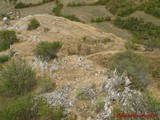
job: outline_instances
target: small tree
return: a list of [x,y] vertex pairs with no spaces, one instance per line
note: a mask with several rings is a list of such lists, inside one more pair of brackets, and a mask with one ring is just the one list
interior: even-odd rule
[[10,46],[12,44],[18,41],[15,31],[9,30],[3,30],[1,31],[0,32],[0,51],[8,49]]
[[35,51],[36,55],[42,57],[44,59],[48,59],[46,58],[53,59],[57,57],[57,53],[62,46],[62,43],[60,42],[54,42],[42,41],[44,42],[40,42],[37,46]]
[[1,84],[1,92],[5,95],[13,96],[16,95],[22,95],[28,92],[30,92],[36,83],[36,75],[35,73],[29,65],[23,59],[19,58],[20,59],[16,59],[7,64],[1,72],[0,78]]
[[40,25],[39,21],[35,18],[31,19],[29,24],[28,25],[28,30],[33,30],[37,29]]

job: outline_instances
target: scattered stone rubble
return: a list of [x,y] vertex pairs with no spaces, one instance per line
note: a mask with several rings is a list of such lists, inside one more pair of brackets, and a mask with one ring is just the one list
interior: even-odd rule
[[[51,75],[56,71],[66,69],[71,69],[80,68],[86,70],[92,69],[91,68],[91,67],[84,58],[84,57],[73,56],[73,59],[77,59],[76,63],[73,63],[66,59],[67,58],[63,58],[56,60],[57,59],[52,60],[50,64],[46,61],[48,60],[41,61],[43,60],[39,57],[33,57],[31,61],[30,62],[31,67],[32,65],[32,69],[38,69],[42,74],[46,72],[49,72],[50,76]],[[101,73],[97,72],[99,73],[95,73],[99,75]]]
[[[132,90],[130,87],[131,82],[129,78],[124,74],[120,76],[118,74],[115,69],[115,71],[109,75],[111,76],[109,77],[104,79],[104,82],[105,86],[100,89],[108,95],[106,96],[105,101],[104,112],[97,115],[97,120],[100,120],[109,119],[112,113],[113,107],[111,106],[113,101],[121,102],[119,103],[122,105],[122,109],[125,110],[126,107],[129,106],[129,102],[128,100],[132,98],[135,94],[136,95],[140,94],[140,92],[136,90]],[[118,89],[115,89],[120,85],[124,84],[123,85],[124,89],[122,91],[118,91]]]
[[[110,119],[111,116],[113,111],[113,101],[119,102],[121,105],[123,110],[125,111],[125,108],[129,105],[129,101],[128,100],[132,98],[132,96],[141,94],[140,93],[140,92],[136,90],[132,90],[130,87],[131,82],[128,77],[124,74],[120,76],[117,74],[116,70],[113,72],[111,72],[110,76],[106,78],[103,79],[101,89],[100,88],[99,93],[105,93],[106,95],[105,99],[103,100],[105,101],[104,110],[101,112],[97,114],[97,116],[96,120],[105,120]],[[71,110],[77,103],[79,98],[75,94],[71,96],[70,95],[71,91],[73,94],[74,88],[76,83],[72,84],[68,84],[62,88],[58,90],[51,93],[47,93],[42,95],[47,101],[50,105],[55,106],[63,106],[67,111],[71,111]],[[94,90],[93,85],[87,85],[83,87],[82,88],[83,96],[87,96],[87,100],[88,100],[92,101],[88,104],[86,105],[92,106],[96,103],[95,102],[99,97],[100,96],[96,93],[98,92]],[[78,108],[77,109],[78,115],[82,115],[84,111],[88,109],[88,107],[82,106]],[[123,83],[124,87],[120,92],[117,86],[122,85]],[[88,120],[93,120],[94,118],[90,116],[89,115]],[[91,112],[95,114],[97,113],[93,111],[92,111]]]
[[51,93],[47,93],[43,95],[42,96],[46,98],[47,102],[52,106],[61,106],[65,108],[69,108],[71,104],[69,99],[68,98],[69,93],[71,89],[71,86],[69,85],[67,85],[61,89]]
[[81,93],[82,91],[83,95],[79,97],[81,98],[82,97],[87,99],[96,100],[96,94],[94,90],[92,85],[85,85],[87,86],[83,87]]

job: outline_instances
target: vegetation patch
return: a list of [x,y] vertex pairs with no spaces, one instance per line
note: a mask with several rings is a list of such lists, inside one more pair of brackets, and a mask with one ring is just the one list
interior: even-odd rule
[[67,7],[74,7],[87,6],[88,4],[84,2],[80,3],[79,3],[71,2],[73,3],[69,3],[68,2]]
[[79,98],[84,95],[84,93],[83,89],[78,89],[76,93],[76,96]]
[[68,19],[72,21],[81,22],[83,22],[81,20],[74,15],[64,15],[63,17]]
[[149,69],[150,67],[149,71],[150,69],[150,74],[152,75],[154,84],[159,91],[160,89],[160,62],[159,57],[155,58],[151,58],[148,60],[150,60]]
[[155,67],[152,73],[153,77],[156,78],[160,78],[160,66],[156,66],[158,67]]
[[83,22],[81,20],[74,15],[62,15],[61,10],[62,12],[63,4],[58,1],[60,0],[57,0],[56,3],[57,4],[56,7],[53,8],[52,12],[57,16],[63,17],[68,19],[72,21],[81,22]]
[[127,41],[125,45],[125,47],[129,50],[138,50],[138,45],[136,44],[131,41]]
[[113,14],[120,16],[126,16],[132,13],[136,10],[136,4],[135,6],[134,2],[125,0],[107,0],[106,4],[106,8]]
[[62,16],[61,11],[63,7],[63,4],[62,4],[58,2],[58,5],[57,3],[56,7],[53,8],[52,12],[54,12],[56,16],[61,16],[61,14]]
[[46,3],[54,1],[55,0],[43,0],[42,3]]
[[28,30],[33,30],[37,29],[40,25],[39,21],[35,18],[33,18],[29,21],[31,22],[28,24]]
[[9,60],[11,58],[9,56],[3,55],[1,56],[0,57],[0,63],[3,63]]
[[106,5],[106,3],[110,0],[99,0],[96,2],[92,4],[94,5]]
[[145,11],[147,13],[157,17],[160,18],[160,1],[158,0],[149,0],[149,1],[143,4],[139,7],[139,9]]
[[115,25],[121,28],[129,30],[134,35],[134,39],[131,41],[134,43],[146,45],[147,47],[152,49],[155,48],[160,48],[160,40],[159,42],[160,36],[160,26],[156,26],[151,23],[146,23],[142,20],[138,20],[137,18],[129,18],[124,20],[120,18],[117,18],[114,22]]
[[88,44],[92,45],[100,43],[107,44],[105,43],[111,42],[111,39],[107,38],[99,39],[94,39],[86,36],[84,37],[83,38],[83,42]]
[[45,101],[40,98],[34,98],[36,97],[30,94],[27,94],[27,95],[17,98],[11,101],[11,102],[4,106],[0,108],[0,119],[3,120],[61,120],[64,116],[64,112],[63,108],[60,107],[52,108],[48,105],[47,105]]
[[38,56],[42,57],[44,59],[49,59],[47,58],[52,59],[53,59],[57,57],[57,53],[60,49],[62,47],[62,43],[57,41],[58,42],[52,42],[42,41],[44,42],[40,42],[37,46],[35,50],[35,54]]
[[43,0],[42,2],[36,3],[35,4],[31,3],[27,4],[28,3],[19,2],[15,4],[15,8],[18,9],[26,8],[36,6],[42,5],[42,4],[54,1],[55,0]]
[[101,99],[98,99],[95,104],[96,110],[98,112],[99,112],[104,109],[105,101]]
[[106,8],[113,14],[123,17],[128,15],[136,11],[137,10],[141,11],[145,11],[147,13],[157,17],[160,17],[160,11],[159,7],[160,3],[159,0],[149,0],[145,2],[142,2],[141,0],[140,4],[135,4],[137,3],[133,0],[100,0],[95,4],[99,4],[106,5]]
[[35,73],[29,65],[23,59],[19,58],[20,59],[16,59],[10,62],[2,69],[0,77],[0,83],[1,89],[0,89],[2,94],[5,95],[9,96],[20,95],[24,95],[26,93],[31,91],[36,84],[36,75]]
[[18,41],[16,34],[16,32],[11,30],[3,30],[1,31],[0,32],[0,51],[2,51],[7,49],[11,46],[10,45]]
[[111,69],[117,69],[118,73],[121,74],[124,72],[128,73],[127,74],[131,79],[132,84],[132,88],[143,90],[149,83],[149,75],[148,66],[147,62],[145,58],[130,51],[126,51],[126,52],[116,54],[113,58],[112,64],[111,65]]
[[[160,99],[151,92],[149,91],[144,91],[141,96],[136,96],[129,100],[130,106],[128,110],[126,111],[131,112],[142,114],[144,114],[144,111],[147,111],[145,112],[149,114],[150,113],[157,115],[155,117],[155,119],[159,119],[160,118],[159,113],[160,115]],[[133,112],[130,108],[133,108],[134,110]]]

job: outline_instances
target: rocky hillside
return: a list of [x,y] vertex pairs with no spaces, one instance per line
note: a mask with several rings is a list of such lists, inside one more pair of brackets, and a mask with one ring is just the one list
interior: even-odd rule
[[[121,75],[115,70],[111,71],[109,68],[113,55],[123,52],[126,50],[125,44],[127,40],[122,39],[111,33],[106,33],[89,25],[77,22],[74,22],[64,18],[45,14],[40,14],[38,15],[31,15],[20,19],[16,21],[12,21],[10,26],[1,26],[0,30],[12,30],[16,31],[17,38],[19,39],[19,42],[14,44],[10,46],[10,49],[0,52],[0,55],[9,55],[11,50],[15,52],[11,59],[14,59],[20,56],[25,59],[32,69],[36,71],[37,76],[43,76],[44,74],[50,77],[52,81],[56,85],[55,89],[48,92],[42,92],[42,87],[40,86],[35,87],[32,92],[37,96],[45,98],[47,102],[51,107],[62,106],[66,113],[70,115],[69,120],[73,119],[82,120],[104,120],[111,119],[115,120],[119,118],[116,117],[116,110],[120,107],[123,112],[134,111],[140,114],[141,112],[140,110],[135,108],[135,106],[130,106],[130,100],[136,96],[142,95],[141,90],[133,89],[132,84],[132,79],[124,73]],[[48,41],[50,42],[59,41],[62,43],[62,47],[57,55],[58,57],[57,59],[49,60],[41,60],[40,57],[37,57],[34,52],[38,44],[43,41]],[[40,22],[40,26],[35,30],[27,30],[29,22],[32,18],[36,18]],[[159,51],[155,51],[151,55],[150,52],[145,52],[143,46],[138,46],[141,48],[136,52],[145,56],[152,56],[158,55]],[[0,101],[1,104],[1,98]]]

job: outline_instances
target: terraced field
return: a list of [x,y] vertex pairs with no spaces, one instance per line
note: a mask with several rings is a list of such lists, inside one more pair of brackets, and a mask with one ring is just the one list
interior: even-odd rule
[[98,6],[89,6],[73,7],[64,7],[62,11],[62,14],[69,15],[69,14],[73,14],[75,15],[81,20],[88,23],[89,21],[90,23],[91,18],[106,16],[108,16],[113,17],[113,16],[110,12],[105,9],[105,6],[100,5]]
[[34,3],[42,2],[42,0],[18,0],[18,2],[29,3],[31,3],[36,4]]
[[61,0],[61,2],[65,5],[67,5],[69,3],[74,3],[72,2],[77,3],[91,3],[99,1],[97,0]]
[[21,11],[21,15],[24,17],[30,15],[39,14],[43,14],[47,13],[50,14],[52,10],[55,5],[54,2],[49,2],[51,3],[48,3],[38,6],[31,7],[27,8],[23,8]]
[[7,3],[3,0],[0,1],[1,2],[0,7],[0,14],[3,14],[8,12],[13,11],[13,6],[11,4]]
[[142,19],[146,22],[150,22],[156,25],[160,26],[160,19],[157,18],[151,15],[144,13],[146,12],[141,11],[137,11],[132,14],[128,16],[130,17],[134,17],[137,18]]
[[[61,12],[64,15],[74,15],[82,21],[95,27],[105,32],[113,33],[116,35],[125,39],[132,39],[132,36],[130,32],[126,30],[121,29],[113,25],[112,22],[104,21],[105,22],[96,23],[92,23],[91,20],[93,18],[104,17],[108,17],[108,16],[112,19],[113,19],[117,16],[112,14],[107,10],[105,5],[86,6],[68,7],[67,5],[74,2],[75,4],[80,3],[94,3],[98,1],[99,0],[60,0],[60,4],[61,3],[64,5]],[[55,2],[49,2],[51,3],[46,3],[42,5],[31,7],[21,9],[17,10],[20,11],[22,17],[35,14],[41,14],[48,13],[48,14],[52,13],[52,9],[54,8],[55,4]],[[134,17],[139,19],[143,19],[146,22],[150,22],[156,25],[160,26],[160,21],[159,19],[142,11],[136,11],[130,15],[126,17],[123,18]],[[12,4],[6,3],[3,0],[2,3],[0,6],[0,14],[8,13],[9,12],[14,11],[13,6]],[[41,0],[19,0],[19,2],[28,3],[34,3],[32,4],[38,3],[43,1]],[[141,2],[136,1],[136,4]]]
[[113,33],[117,36],[127,40],[132,39],[132,34],[126,30],[121,29],[108,22],[103,22],[101,23],[88,23],[91,25],[105,32],[109,33]]

